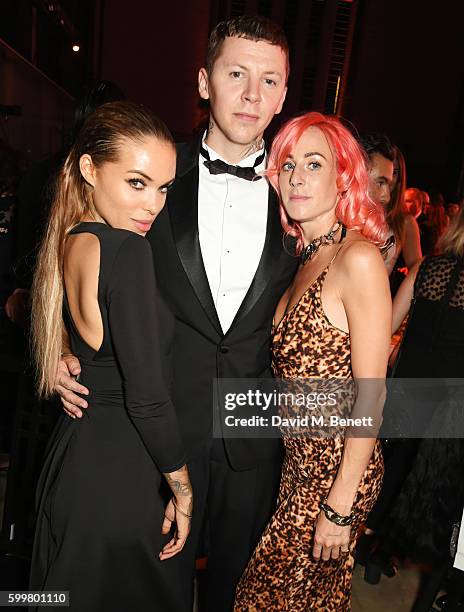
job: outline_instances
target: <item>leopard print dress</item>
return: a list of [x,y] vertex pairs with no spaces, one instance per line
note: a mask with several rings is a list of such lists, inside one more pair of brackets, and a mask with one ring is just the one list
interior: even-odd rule
[[[319,513],[319,503],[325,499],[332,485],[342,458],[343,436],[315,438],[288,436],[284,434],[285,455],[277,507],[237,587],[234,612],[267,611],[301,612],[310,610],[347,612],[351,609],[350,596],[354,560],[352,554],[356,541],[356,534],[372,508],[380,490],[383,474],[383,461],[380,443],[377,441],[370,461],[360,483],[354,504],[357,514],[351,528],[350,553],[328,561],[312,559],[312,550],[315,521]],[[330,263],[294,307],[286,313],[273,332],[273,369],[275,377],[283,379],[307,378],[311,377],[352,379],[349,334],[333,326],[326,317],[322,306],[321,291]]]

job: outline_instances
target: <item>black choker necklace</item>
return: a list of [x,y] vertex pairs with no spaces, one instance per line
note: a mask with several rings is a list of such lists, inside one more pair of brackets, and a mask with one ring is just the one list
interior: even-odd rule
[[346,233],[346,229],[339,220],[337,221],[329,232],[314,239],[304,248],[300,255],[300,263],[304,266],[308,260],[311,260],[318,251],[321,246],[329,245],[334,243],[334,238],[339,229],[343,227],[341,239],[343,239]]

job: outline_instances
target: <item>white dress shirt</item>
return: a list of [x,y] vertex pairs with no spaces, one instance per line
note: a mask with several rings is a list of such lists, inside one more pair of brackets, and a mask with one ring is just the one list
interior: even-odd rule
[[[266,177],[256,181],[250,181],[228,174],[211,174],[204,164],[205,158],[200,154],[199,159],[198,219],[200,246],[203,260],[212,295],[220,323],[224,334],[229,329],[255,275],[263,250],[266,234],[269,186]],[[261,150],[238,162],[240,166],[253,166],[256,159],[263,151]],[[212,161],[221,157],[203,142]],[[258,172],[265,170],[266,159],[254,169]]]

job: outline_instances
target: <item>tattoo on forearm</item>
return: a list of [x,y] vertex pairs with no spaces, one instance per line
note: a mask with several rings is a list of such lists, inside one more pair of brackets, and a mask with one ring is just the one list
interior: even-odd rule
[[183,468],[177,472],[186,471],[185,478],[181,479],[179,477],[173,478],[170,474],[166,473],[165,475],[168,483],[172,491],[175,496],[188,496],[192,494],[192,489],[191,484],[189,480],[187,470],[186,468]]

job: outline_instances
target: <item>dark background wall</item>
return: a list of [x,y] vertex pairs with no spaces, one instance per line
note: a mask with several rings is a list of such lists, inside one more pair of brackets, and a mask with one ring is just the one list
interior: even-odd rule
[[[204,62],[208,32],[218,19],[256,11],[274,19],[284,26],[290,43],[293,68],[288,98],[281,118],[309,110],[337,111],[355,124],[360,131],[385,131],[406,155],[410,183],[423,188],[442,190],[448,199],[464,195],[464,160],[462,143],[464,139],[464,2],[448,0],[433,4],[418,0],[168,0],[60,0],[60,5],[69,17],[70,27],[61,30],[54,11],[47,10],[50,4],[32,0],[5,0],[0,5],[0,36],[74,96],[86,79],[101,78],[113,80],[121,86],[129,98],[149,105],[165,120],[178,138],[187,138],[202,119],[197,93],[197,71]],[[51,139],[40,138],[40,112],[45,121],[61,121],[64,114],[56,111],[52,117],[41,92],[41,104],[37,106],[33,151],[36,158],[50,153]],[[26,101],[21,99],[21,89],[12,85],[16,76],[10,72],[8,89],[0,87],[0,104],[17,104],[27,107],[34,94]],[[80,54],[70,55],[71,42],[78,36],[81,43]],[[15,123],[27,135],[29,117]],[[334,103],[337,78],[340,82],[338,105]],[[36,36],[31,34],[36,22]]]
[[[460,170],[462,166],[463,117],[464,55],[464,3],[448,1],[433,5],[420,0],[358,0],[350,66],[343,99],[337,110],[355,124],[360,131],[385,131],[406,155],[410,182],[427,189],[441,189],[450,200],[457,196]],[[220,2],[216,0],[176,0],[166,3],[132,0],[130,14],[124,1],[106,1],[104,5],[104,22],[101,59],[101,76],[118,81],[129,97],[145,102],[157,111],[178,135],[188,135],[198,124],[201,115],[197,105],[196,81],[197,70],[203,64],[210,17],[231,15],[255,8],[281,19],[288,28],[294,14],[295,31],[288,32],[295,66],[302,70],[301,54],[309,51],[298,39],[298,32],[308,38],[310,27],[301,27],[301,20],[308,18],[309,22],[321,13],[321,5],[328,11],[337,0],[317,0],[308,11],[310,0],[275,0],[271,2]],[[290,94],[282,116],[288,116],[309,109],[302,97]],[[327,44],[310,47],[317,66],[324,61],[323,52],[327,53]],[[299,89],[305,86],[294,73],[289,85]],[[322,101],[311,108],[325,110]]]
[[57,151],[62,143],[64,126],[68,124],[72,115],[73,103],[73,97],[12,49],[0,41],[0,104],[5,106],[20,107],[20,116],[3,116],[0,112],[0,140],[6,141],[10,147],[21,152],[26,160],[39,159],[48,153]]
[[125,0],[105,0],[103,7],[103,16],[101,46],[101,77],[115,81],[122,87],[127,97],[147,104],[166,121],[172,131],[180,137],[188,137],[199,121],[201,113],[198,106],[197,85],[198,68],[203,65],[209,30],[209,0],[168,0],[164,1],[130,0],[130,11]]
[[464,50],[464,3],[451,1],[428,3],[421,0],[364,0],[359,7],[347,93],[341,112],[363,130],[385,131],[403,151],[407,160],[410,182],[426,189],[439,188],[448,192],[451,198],[461,161],[464,138],[463,122]]

